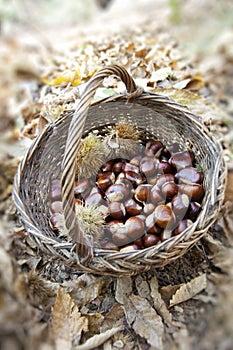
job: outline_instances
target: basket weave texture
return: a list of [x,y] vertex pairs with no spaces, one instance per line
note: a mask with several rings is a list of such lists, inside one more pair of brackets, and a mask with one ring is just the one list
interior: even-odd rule
[[[141,88],[137,88],[133,79],[123,67],[115,64],[99,70],[89,81],[76,110],[67,112],[52,124],[48,125],[35,140],[20,164],[15,177],[13,196],[19,214],[28,234],[35,242],[38,247],[47,254],[61,261],[75,271],[84,271],[93,273],[114,275],[133,274],[148,270],[153,266],[157,268],[165,265],[180,257],[205,234],[216,219],[224,197],[226,173],[226,168],[220,143],[214,139],[201,120],[186,108],[163,96],[144,92]],[[112,251],[97,248],[87,235],[80,230],[78,221],[74,211],[74,186],[76,167],[76,160],[79,150],[81,137],[91,131],[99,129],[103,133],[108,126],[118,122],[119,118],[123,118],[144,133],[145,141],[150,134],[165,144],[179,142],[181,150],[190,149],[194,152],[197,161],[204,171],[204,185],[205,193],[202,204],[202,210],[196,221],[179,235],[173,237],[152,247],[137,251],[127,252]],[[58,237],[49,224],[50,211],[49,206],[49,188],[51,179],[61,178],[62,190],[62,199],[66,226],[68,230],[68,236],[65,240]],[[116,74],[126,85],[126,92],[93,102],[93,96],[105,77]]]

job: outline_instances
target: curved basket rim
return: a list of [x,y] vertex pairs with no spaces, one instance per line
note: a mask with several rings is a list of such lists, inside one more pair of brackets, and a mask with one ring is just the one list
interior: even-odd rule
[[[53,122],[48,124],[36,138],[32,143],[19,165],[14,181],[13,193],[12,195],[18,211],[29,235],[34,238],[44,240],[43,244],[54,245],[57,254],[61,248],[64,251],[60,258],[64,257],[64,262],[67,258],[66,257],[65,251],[69,252],[74,247],[74,243],[65,242],[61,240],[45,236],[34,224],[28,221],[24,214],[24,205],[19,193],[22,179],[21,174],[22,170],[26,167],[37,147],[48,131],[61,124],[65,120],[72,117],[74,110],[64,110],[60,117]],[[226,184],[226,176],[227,170],[226,163],[222,154],[222,147],[220,143],[208,129],[199,116],[197,116],[190,111],[188,107],[180,104],[168,97],[153,93],[147,92],[143,92],[142,94],[131,101],[133,103],[140,103],[140,101],[146,101],[162,103],[183,113],[190,118],[191,118],[198,128],[202,129],[203,133],[207,135],[214,143],[218,147],[219,155],[221,162],[223,175],[222,176],[222,191],[225,192]],[[98,248],[94,248],[94,258],[101,258],[108,261],[120,258],[136,257],[139,255],[145,255],[154,250],[158,252],[166,252],[175,244],[185,241],[186,235],[190,231],[190,227],[189,227],[180,234],[160,243],[153,247],[146,248],[140,251],[123,252],[115,251],[110,251]],[[124,103],[128,100],[126,92],[121,94],[115,94],[109,97],[96,100],[91,103],[91,107],[101,104],[106,104],[109,102],[119,102]],[[214,216],[205,229],[205,233],[210,226],[214,223],[222,205],[224,194],[217,208]],[[191,234],[193,236],[198,225],[198,219],[190,226],[195,228]],[[171,241],[175,243],[170,246]],[[156,255],[156,252],[152,255],[152,256]],[[202,236],[204,232],[199,235]],[[170,248],[166,249],[168,245]]]

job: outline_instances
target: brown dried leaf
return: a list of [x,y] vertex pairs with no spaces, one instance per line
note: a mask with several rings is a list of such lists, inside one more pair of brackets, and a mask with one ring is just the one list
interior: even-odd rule
[[172,316],[168,309],[166,304],[162,298],[162,297],[158,289],[158,281],[156,276],[155,276],[151,279],[150,284],[151,292],[151,296],[153,299],[154,307],[155,309],[161,317],[162,317],[166,324],[171,324],[172,322]]
[[52,325],[50,330],[52,339],[54,340],[57,350],[72,349],[72,343],[74,340],[79,341],[82,332],[88,332],[88,322],[86,317],[82,316],[78,308],[69,294],[64,292],[64,291],[60,286],[57,296],[52,313]]
[[157,349],[163,349],[163,345],[162,338],[164,330],[164,326],[161,318],[151,306],[147,300],[141,297],[132,294],[126,300],[124,305],[125,315],[128,323],[134,330],[138,334],[142,337],[146,339],[149,344],[153,347]]
[[132,292],[132,280],[130,276],[125,276],[117,278],[116,289],[115,297],[118,303],[119,302],[120,304],[124,304],[124,303]]
[[173,296],[170,302],[170,307],[171,307],[178,304],[188,300],[190,299],[197,294],[207,287],[207,278],[205,273],[203,273],[203,274],[195,278],[189,282],[185,284],[182,284],[181,286],[176,292]]
[[89,302],[95,300],[99,295],[104,285],[108,280],[104,277],[98,277],[90,275],[84,274],[80,276],[80,277],[73,281],[64,282],[63,285],[66,289],[71,295],[77,305],[85,305]]

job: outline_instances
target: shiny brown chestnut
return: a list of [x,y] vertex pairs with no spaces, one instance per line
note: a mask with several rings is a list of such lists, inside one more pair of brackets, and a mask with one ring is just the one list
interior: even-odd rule
[[155,140],[157,141],[149,141],[146,145],[145,154],[148,155],[156,155],[158,157],[160,154],[163,148],[163,144],[159,141]]
[[110,216],[115,219],[121,220],[121,219],[123,220],[126,214],[126,210],[123,204],[119,202],[110,202],[108,206],[108,211]]
[[181,151],[183,152],[178,152],[172,155],[169,161],[172,166],[177,169],[185,168],[188,167],[192,166],[195,160],[195,159],[194,155],[192,151]]
[[184,217],[188,209],[190,201],[189,196],[185,195],[187,194],[182,194],[180,193],[173,197],[171,202],[172,204],[172,209],[176,216],[180,217]]
[[165,175],[161,175],[160,178],[159,176],[156,182],[156,184],[160,189],[164,183],[167,182],[173,181],[174,183],[175,179],[173,174],[163,174]]
[[101,248],[105,250],[114,250],[118,251],[119,249],[117,245],[112,242],[106,241],[108,242],[105,242],[101,244]]
[[146,179],[144,175],[140,173],[137,173],[129,171],[124,173],[125,179],[129,180],[132,184],[135,188],[136,187],[141,184],[146,183]]
[[85,198],[90,192],[91,187],[90,186],[90,181],[87,179],[82,179],[78,181],[77,181],[74,188],[74,193],[75,197],[81,196]]
[[162,205],[157,206],[153,214],[154,214],[154,219],[156,224],[160,227],[164,229],[170,229],[174,226],[175,222],[175,216],[171,208],[167,205],[160,204]]
[[158,186],[156,185],[152,187],[150,194],[150,202],[155,205],[162,203],[165,203],[165,199],[163,194],[160,188],[156,187]]
[[172,143],[167,146],[167,150],[168,150],[170,154],[172,154],[176,153],[180,151],[180,144],[177,142],[173,142],[175,143]]
[[190,202],[189,209],[188,207],[187,217],[194,222],[197,218],[201,210],[201,204],[197,202]]
[[55,202],[51,202],[50,207],[51,212],[54,213],[58,213],[62,214],[63,212],[63,206],[61,201],[53,201]]
[[113,164],[112,171],[116,174],[117,174],[121,173],[124,163],[122,160],[118,160]]
[[115,174],[112,172],[105,172],[104,174],[97,179],[97,184],[100,189],[104,191],[111,185],[114,183],[115,179]]
[[105,194],[107,198],[110,202],[118,202],[123,201],[129,196],[130,192],[127,186],[126,186],[122,184],[112,184],[112,185],[108,187],[105,193]]
[[51,215],[50,220],[50,224],[53,230],[58,230],[64,227],[64,215],[60,213],[55,213]]
[[145,222],[146,230],[148,233],[159,234],[163,231],[162,230],[155,222],[154,213],[150,213],[152,214],[149,214],[146,218]]
[[148,233],[144,236],[143,236],[142,240],[143,242],[143,246],[146,248],[156,245],[160,240],[160,237],[154,234]]
[[152,187],[152,185],[148,184],[144,184],[140,185],[135,189],[134,196],[136,200],[140,202],[145,203],[149,200],[150,194]]
[[184,231],[188,226],[191,226],[189,225],[193,223],[190,220],[184,219],[180,221],[179,222],[175,229],[173,230],[172,235],[177,235]]
[[164,241],[172,237],[172,230],[168,229],[165,229],[161,234],[160,238],[161,236],[161,241]]
[[137,238],[139,239],[134,240],[133,244],[134,242],[134,245],[136,245],[138,249],[143,249],[143,245],[142,238]]
[[144,234],[145,226],[144,221],[137,217],[130,217],[130,218],[126,220],[125,225],[127,232],[128,237],[129,237],[133,240],[135,240],[139,238]]
[[185,194],[189,196],[192,201],[196,201],[197,202],[201,201],[204,195],[204,190],[203,186],[199,184],[194,183],[192,184],[180,184],[179,186],[179,190],[180,192]]
[[155,205],[152,203],[147,203],[144,205],[143,212],[146,216],[152,214],[155,209]]
[[61,191],[61,187],[60,180],[58,179],[53,179],[52,181],[51,179],[50,185],[50,189],[49,194],[51,201],[60,201],[61,199],[62,194]]
[[112,169],[114,164],[114,160],[109,160],[105,162],[101,167],[101,171],[104,172],[112,172]]
[[124,206],[125,204],[125,209],[128,215],[133,216],[140,215],[143,209],[142,205],[141,205],[138,203],[132,198],[131,198],[126,201],[125,200]]
[[159,174],[167,174],[172,173],[172,168],[168,161],[159,161],[158,165],[157,166],[157,170]]
[[123,164],[122,171],[124,172],[128,172],[139,173],[140,171],[139,166],[136,165],[131,163],[126,162]]
[[158,161],[156,158],[149,156],[145,156],[141,159],[140,164],[140,170],[146,177],[149,176],[149,177],[152,176],[157,173],[157,169]]
[[98,192],[97,192],[90,194],[85,200],[85,204],[86,206],[95,205],[99,205],[104,203],[104,201],[101,194]]
[[113,243],[117,245],[118,246],[122,246],[127,244],[130,243],[131,239],[126,235],[127,234],[121,231],[117,231],[112,234],[112,239]]
[[130,160],[130,162],[128,163],[136,165],[137,166],[141,165],[140,164],[140,162],[143,157],[144,156],[140,154],[135,156]]
[[166,199],[170,199],[174,197],[176,194],[177,196],[178,190],[178,186],[175,182],[171,181],[170,182],[166,182],[162,185],[161,190]]
[[175,181],[179,183],[201,183],[203,180],[203,174],[193,167],[187,167],[178,171],[175,175]]

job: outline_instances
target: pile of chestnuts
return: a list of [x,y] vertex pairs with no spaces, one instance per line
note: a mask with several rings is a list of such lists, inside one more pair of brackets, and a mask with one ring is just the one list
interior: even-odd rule
[[[130,159],[117,158],[106,161],[100,168],[94,179],[85,178],[77,179],[74,189],[75,200],[78,205],[87,206],[102,206],[105,210],[104,224],[99,245],[102,249],[111,250],[119,250],[124,252],[148,248],[181,233],[196,220],[201,210],[201,205],[204,194],[203,181],[203,172],[197,163],[193,152],[189,150],[180,151],[180,146],[177,142],[166,147],[159,140],[151,140],[146,143],[142,153]],[[54,230],[58,230],[63,224],[63,215],[60,182],[57,178],[50,182],[50,208],[51,212],[50,225]]]

